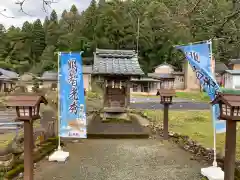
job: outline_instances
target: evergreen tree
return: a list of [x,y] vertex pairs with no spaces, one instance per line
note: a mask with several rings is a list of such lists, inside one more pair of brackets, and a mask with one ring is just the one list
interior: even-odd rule
[[35,59],[36,57],[36,61],[38,61],[40,56],[41,56],[42,53],[45,48],[45,35],[43,27],[41,22],[40,19],[37,19],[33,24],[33,40],[32,49],[34,57]]
[[27,32],[28,33],[32,32],[32,24],[31,24],[27,21],[26,20],[23,24],[22,29],[23,32]]
[[49,16],[46,16],[43,24],[44,32],[46,32],[49,24],[50,22],[50,21],[48,17]]
[[55,10],[53,10],[50,15],[50,21],[57,23],[58,23],[58,18],[57,14]]
[[74,5],[73,4],[70,10],[70,13],[71,11],[74,15],[78,14],[78,10],[76,6]]
[[61,17],[62,18],[64,18],[67,13],[68,13],[66,9],[65,9],[62,14]]

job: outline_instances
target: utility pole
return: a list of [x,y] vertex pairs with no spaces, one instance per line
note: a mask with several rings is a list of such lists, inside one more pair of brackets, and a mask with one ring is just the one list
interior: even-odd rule
[[137,50],[136,49],[137,53],[138,55],[139,47],[139,36],[140,26],[139,17],[137,20],[137,48],[136,46]]

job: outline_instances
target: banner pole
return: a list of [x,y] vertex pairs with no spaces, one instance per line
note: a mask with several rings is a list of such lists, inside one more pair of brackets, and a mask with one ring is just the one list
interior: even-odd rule
[[62,150],[61,143],[60,128],[61,130],[61,106],[60,108],[61,104],[60,102],[61,98],[60,85],[60,77],[62,76],[60,71],[60,60],[61,52],[58,52],[58,90],[57,94],[58,98],[57,97],[58,101],[58,107],[57,109],[58,113],[57,111],[58,117],[58,147],[57,151],[56,151],[48,157],[49,161],[65,162],[66,160],[69,156],[69,152],[66,152]]
[[59,57],[61,54],[61,52],[58,52],[58,150],[61,151],[61,147],[60,132],[61,123],[60,120],[61,120],[60,113],[60,57]]
[[[216,113],[213,108],[213,106],[211,106],[212,119],[213,125],[213,130],[214,144],[213,149],[214,153],[213,166],[216,167],[217,167],[216,152],[216,124],[215,113]],[[215,70],[214,66],[215,67],[214,63],[215,63],[213,59],[212,41],[210,38],[209,42],[210,48],[210,55],[212,68],[212,72],[214,79],[215,77]]]

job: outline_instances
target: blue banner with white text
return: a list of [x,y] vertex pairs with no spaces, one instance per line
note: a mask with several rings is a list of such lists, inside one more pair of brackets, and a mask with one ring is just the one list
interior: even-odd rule
[[86,117],[85,99],[84,94],[84,89],[82,69],[82,59],[80,53],[59,53],[59,83],[60,115],[60,120],[59,135],[60,137],[77,138],[87,138]]
[[[212,62],[210,48],[210,41],[208,41],[204,43],[186,45],[182,46],[176,46],[176,48],[181,50],[181,51],[185,53],[187,59],[190,65],[195,72],[197,77],[200,82],[201,85],[212,101],[214,99],[218,92],[220,92],[220,88],[215,79],[211,69]],[[221,133],[226,131],[226,126],[225,121],[221,120],[217,120],[220,114],[219,105],[217,104],[213,106],[212,110],[213,116],[213,121],[216,129],[216,133]]]

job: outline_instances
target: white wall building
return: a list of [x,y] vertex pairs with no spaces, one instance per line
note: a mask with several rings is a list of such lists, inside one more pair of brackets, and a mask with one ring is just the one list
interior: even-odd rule
[[226,70],[223,76],[224,82],[224,87],[228,89],[240,89],[240,70]]

